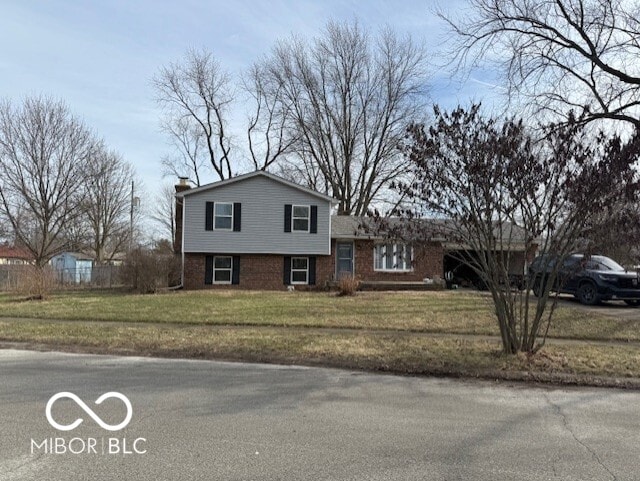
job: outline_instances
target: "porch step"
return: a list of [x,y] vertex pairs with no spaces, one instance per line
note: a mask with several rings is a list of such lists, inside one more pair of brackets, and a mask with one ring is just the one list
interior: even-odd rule
[[443,290],[444,286],[438,283],[430,284],[426,284],[423,282],[397,281],[362,281],[360,285],[360,290],[365,291],[432,291]]

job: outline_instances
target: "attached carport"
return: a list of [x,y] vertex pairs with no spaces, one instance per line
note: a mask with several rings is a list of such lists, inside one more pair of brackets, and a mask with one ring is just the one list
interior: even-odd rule
[[[475,287],[479,289],[484,289],[484,284],[474,270],[467,264],[467,260],[477,259],[481,255],[487,255],[487,253],[467,248],[459,244],[445,244],[443,261],[444,273],[445,279],[451,279],[450,283],[458,285],[462,287]],[[525,276],[528,264],[532,260],[535,255],[535,248],[532,249],[527,257],[524,245],[517,244],[492,255],[498,255],[507,256],[509,276],[516,282],[521,283]]]

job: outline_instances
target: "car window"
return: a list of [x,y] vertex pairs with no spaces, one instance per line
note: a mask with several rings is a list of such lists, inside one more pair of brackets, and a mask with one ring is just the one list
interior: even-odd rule
[[551,268],[555,265],[556,261],[554,258],[546,257],[547,256],[542,256],[540,257],[536,257],[532,263],[532,267],[539,268]]
[[592,261],[596,263],[597,267],[593,267],[592,269],[602,270],[621,271],[626,270],[620,265],[611,259],[607,257],[601,256],[593,256]]
[[584,268],[590,270],[610,270],[602,264],[598,262],[592,260],[585,262]]
[[563,270],[576,270],[582,267],[581,262],[582,261],[582,257],[572,257],[574,256],[567,258],[564,262],[562,266]]
[[[602,256],[593,256],[587,259],[582,255],[571,255],[562,262],[562,271],[578,271],[582,269],[604,271],[625,271],[623,267],[608,257]],[[552,269],[556,261],[552,258],[544,256],[539,256],[534,259],[530,267],[536,270],[547,269]]]

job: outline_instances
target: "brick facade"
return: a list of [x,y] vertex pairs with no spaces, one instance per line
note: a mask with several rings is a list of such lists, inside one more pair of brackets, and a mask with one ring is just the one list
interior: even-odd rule
[[316,256],[316,286],[320,288],[328,287],[326,286],[330,281],[334,280],[335,274],[335,249],[331,249],[331,255],[327,256]]
[[[228,289],[232,288],[242,289],[282,290],[287,288],[283,282],[284,259],[282,255],[240,255],[240,267],[239,284],[235,285],[223,284],[205,284],[205,261],[207,254],[203,253],[199,254],[186,253],[184,257],[184,289]],[[374,242],[369,240],[355,240],[354,256],[355,276],[362,281],[407,281],[420,282],[425,278],[442,277],[443,263],[443,250],[440,244],[429,244],[414,250],[415,261],[413,271],[396,273],[374,271],[373,257],[374,249]],[[315,288],[322,289],[335,279],[336,266],[335,262],[336,240],[332,240],[331,256],[316,256],[316,281]],[[296,289],[303,289],[305,286],[296,286]]]
[[283,283],[283,268],[284,264],[283,257],[278,255],[240,255],[240,263],[239,284],[235,285],[223,284],[205,284],[205,262],[207,254],[201,254],[185,253],[184,258],[184,289],[205,289],[218,288],[229,289],[233,288],[240,289],[255,289],[276,290],[286,288]]
[[[355,276],[362,281],[385,281],[394,282],[398,281],[415,282],[421,282],[426,278],[443,277],[443,258],[444,252],[441,244],[437,243],[429,243],[419,247],[414,247],[414,257],[413,270],[408,272],[386,272],[374,270],[374,248],[375,242],[372,240],[355,240],[355,247],[354,263],[355,267]],[[335,253],[335,246],[333,250]]]

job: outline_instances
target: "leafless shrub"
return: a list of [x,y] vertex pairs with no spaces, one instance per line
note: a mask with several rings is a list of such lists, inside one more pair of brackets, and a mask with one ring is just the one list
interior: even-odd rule
[[338,282],[338,296],[353,296],[357,291],[360,287],[360,279],[350,276],[343,276]]
[[40,267],[32,265],[24,265],[17,273],[16,285],[13,288],[13,293],[21,297],[25,297],[29,300],[41,300],[46,299],[53,289],[55,284],[55,274],[49,266]]
[[131,251],[128,255],[121,272],[123,282],[135,291],[139,293],[155,293],[160,290],[176,284],[179,277],[180,266],[178,258],[171,252],[166,252],[156,249],[137,248]]

